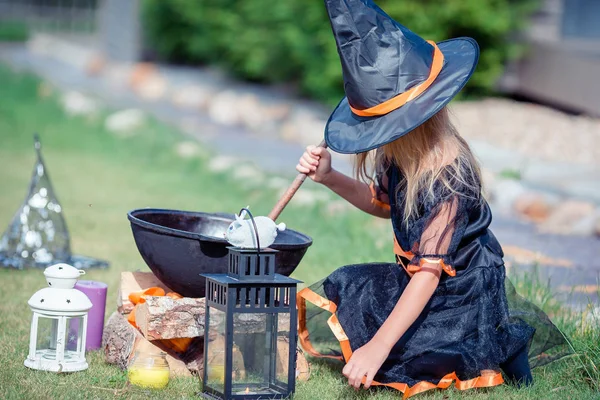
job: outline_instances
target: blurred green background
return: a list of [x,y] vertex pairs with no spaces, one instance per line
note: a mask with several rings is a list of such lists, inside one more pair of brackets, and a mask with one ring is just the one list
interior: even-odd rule
[[[143,5],[143,23],[148,42],[161,60],[178,63],[193,63],[216,64],[247,80],[270,83],[294,83],[303,94],[331,104],[337,103],[343,96],[343,90],[340,63],[323,0],[289,1],[255,0],[144,0]],[[475,37],[482,50],[479,65],[464,94],[468,96],[489,94],[503,71],[505,63],[521,54],[524,46],[512,39],[526,24],[528,16],[539,6],[539,0],[381,0],[376,3],[395,19],[425,39],[438,41],[463,36]]]

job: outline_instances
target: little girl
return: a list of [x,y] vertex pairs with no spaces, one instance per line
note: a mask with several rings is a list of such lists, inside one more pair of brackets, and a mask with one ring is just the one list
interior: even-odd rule
[[[379,263],[344,266],[325,279],[301,291],[298,296],[300,344],[313,356],[337,358],[347,362],[342,372],[354,388],[386,385],[402,391],[406,398],[432,388],[447,388],[454,382],[458,390],[499,385],[504,382],[501,370],[512,383],[532,384],[530,367],[541,365],[566,354],[567,344],[561,333],[540,310],[517,295],[505,276],[502,249],[490,230],[491,212],[481,193],[480,170],[467,144],[459,135],[450,121],[446,105],[461,89],[473,73],[480,52],[476,42],[468,37],[437,43],[425,41],[392,19],[370,0],[325,0],[342,64],[346,96],[334,111],[327,124],[325,136],[328,147],[340,153],[357,153],[357,179],[350,178],[332,168],[330,153],[324,148],[309,147],[298,162],[298,171],[323,184],[361,210],[378,217],[391,219],[394,235],[394,249],[397,263]],[[374,179],[370,179],[369,165],[374,165]],[[338,341],[341,353],[334,348]]]

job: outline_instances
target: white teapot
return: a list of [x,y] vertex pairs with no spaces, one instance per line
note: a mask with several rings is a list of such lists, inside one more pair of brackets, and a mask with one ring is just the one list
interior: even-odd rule
[[[256,248],[256,233],[251,219],[246,219],[248,214],[244,208],[239,215],[235,214],[236,220],[231,223],[224,235],[226,240],[235,247],[246,248]],[[287,229],[284,223],[277,224],[269,218],[264,216],[254,217],[259,239],[261,249],[266,248],[273,244],[277,236],[278,232]]]

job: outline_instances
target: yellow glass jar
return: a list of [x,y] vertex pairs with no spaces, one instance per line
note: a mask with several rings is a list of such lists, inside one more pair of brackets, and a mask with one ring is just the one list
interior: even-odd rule
[[170,374],[170,370],[166,358],[166,353],[162,352],[145,352],[137,351],[128,368],[128,376],[129,382],[133,385],[145,388],[161,389],[167,386]]

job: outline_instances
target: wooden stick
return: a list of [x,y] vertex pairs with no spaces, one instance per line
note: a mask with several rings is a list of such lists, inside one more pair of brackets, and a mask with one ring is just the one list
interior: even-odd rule
[[[282,212],[294,195],[304,182],[308,174],[299,173],[287,190],[280,199],[269,214],[268,216],[271,220],[276,221],[276,220]],[[319,147],[328,148],[324,139],[318,146]]]

